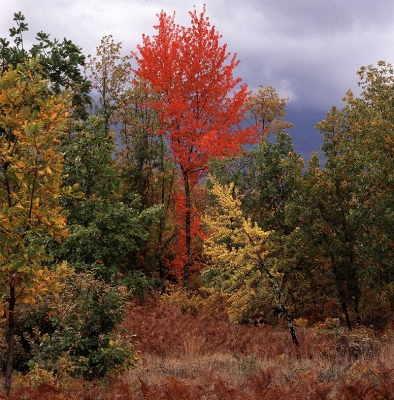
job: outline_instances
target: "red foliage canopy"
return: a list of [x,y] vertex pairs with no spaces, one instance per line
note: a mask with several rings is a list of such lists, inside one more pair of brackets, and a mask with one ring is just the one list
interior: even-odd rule
[[139,67],[134,72],[159,96],[159,100],[149,105],[157,110],[160,120],[160,134],[165,135],[168,141],[173,161],[178,165],[184,185],[184,200],[176,205],[179,215],[184,215],[185,221],[184,230],[185,254],[182,258],[184,263],[184,286],[188,291],[188,283],[193,261],[192,239],[198,234],[198,228],[194,223],[198,217],[192,210],[191,192],[198,179],[208,171],[208,162],[211,157],[221,157],[227,155],[234,155],[240,148],[240,144],[256,142],[258,135],[258,127],[243,129],[239,126],[245,115],[245,107],[248,91],[246,84],[240,84],[241,79],[233,77],[233,70],[239,63],[234,54],[231,58],[226,45],[220,45],[221,36],[205,15],[205,5],[202,12],[198,15],[196,9],[189,13],[192,25],[188,28],[175,24],[175,13],[169,17],[163,10],[159,16],[159,25],[155,26],[157,34],[151,38],[143,35],[143,44],[137,47],[139,54],[133,53]]
[[235,54],[230,58],[226,44],[220,45],[221,36],[205,15],[205,7],[199,16],[196,10],[189,12],[191,19],[191,26],[187,28],[175,24],[175,13],[169,17],[163,10],[159,16],[159,25],[155,26],[158,35],[151,37],[143,35],[143,44],[137,47],[140,54],[133,54],[138,64],[135,73],[146,81],[156,93],[160,94],[162,98],[153,105],[159,112],[162,128],[160,133],[166,135],[171,149],[173,161],[178,164],[184,177],[196,179],[207,172],[207,162],[212,155],[218,157],[236,153],[242,143],[251,143],[256,140],[257,128],[240,129],[239,124],[244,116],[244,106],[248,91],[246,84],[240,85],[241,78],[234,79],[233,70],[239,63]]

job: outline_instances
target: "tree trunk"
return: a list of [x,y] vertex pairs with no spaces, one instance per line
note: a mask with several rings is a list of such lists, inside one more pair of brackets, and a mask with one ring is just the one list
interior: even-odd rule
[[165,217],[166,219],[165,210],[165,177],[164,154],[164,145],[163,138],[161,135],[160,140],[160,163],[162,176],[161,183],[161,204],[163,208],[163,211],[160,216],[159,223],[158,249],[160,250],[159,267],[159,275],[161,280],[165,279],[164,278],[163,257],[163,232],[165,224]]
[[[271,285],[273,291],[277,299],[279,309],[281,313],[285,316],[290,334],[293,342],[297,349],[297,357],[300,357],[299,349],[299,343],[297,339],[296,332],[293,320],[288,311],[283,300],[282,293],[279,285],[275,278],[265,263],[264,260],[258,250],[255,250],[259,268],[263,274],[267,275]],[[245,233],[253,247],[257,248],[252,237],[245,231]]]
[[189,291],[190,271],[192,263],[191,244],[191,196],[188,175],[184,174],[185,200],[186,210],[185,223],[186,245],[186,262],[184,267],[183,282],[183,286],[185,291]]
[[347,303],[343,301],[342,303],[342,307],[344,314],[347,326],[350,331],[352,330],[352,328],[350,318],[347,307]]
[[[344,282],[344,278],[339,275],[340,270],[338,270],[337,265],[336,259],[333,253],[330,253],[330,257],[332,264],[332,271],[334,279],[334,282],[336,289],[338,300],[342,308],[347,326],[350,331],[352,328],[347,306],[348,298],[346,295],[346,290],[343,286]],[[326,239],[326,243],[328,243],[327,237]]]
[[259,259],[261,270],[265,272],[268,276],[271,283],[271,286],[275,295],[276,295],[277,300],[280,311],[285,317],[287,322],[288,328],[293,342],[298,348],[299,344],[297,338],[294,324],[292,318],[288,312],[283,300],[281,291],[279,285],[276,280],[269,271],[265,264]]
[[4,388],[7,396],[10,395],[11,387],[11,382],[13,370],[14,341],[15,327],[15,304],[16,300],[15,295],[15,273],[12,273],[10,279],[10,294],[9,298],[8,321],[8,339],[7,356],[5,377],[5,381]]
[[355,258],[353,254],[353,252],[350,253],[349,261],[351,274],[352,278],[350,282],[348,283],[351,283],[350,291],[352,294],[354,306],[354,311],[356,316],[356,320],[357,326],[361,326],[361,317],[359,307],[359,301],[360,291],[358,278],[356,265],[355,264]]
[[357,285],[354,298],[354,307],[356,316],[356,320],[357,326],[361,327],[361,317],[359,307],[359,294],[358,285]]

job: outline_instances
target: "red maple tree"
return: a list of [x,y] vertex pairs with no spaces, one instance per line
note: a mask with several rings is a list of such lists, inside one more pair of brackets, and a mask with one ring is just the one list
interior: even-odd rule
[[138,52],[132,53],[139,67],[134,72],[147,83],[153,91],[160,95],[160,99],[151,105],[158,111],[161,129],[159,133],[166,136],[173,161],[178,165],[184,188],[184,203],[179,209],[185,210],[185,263],[183,277],[185,290],[188,289],[192,261],[191,240],[192,215],[191,194],[192,188],[208,171],[208,162],[211,157],[219,157],[236,154],[242,144],[256,142],[259,127],[251,127],[243,129],[239,126],[245,115],[245,102],[249,92],[246,84],[240,84],[241,78],[233,78],[233,70],[240,63],[235,54],[231,57],[226,44],[220,45],[221,36],[205,15],[205,6],[199,15],[196,10],[189,12],[191,19],[191,27],[183,27],[175,23],[175,12],[171,17],[163,11],[159,14],[159,24],[154,27],[158,32],[152,38],[143,34],[143,44],[137,46]]

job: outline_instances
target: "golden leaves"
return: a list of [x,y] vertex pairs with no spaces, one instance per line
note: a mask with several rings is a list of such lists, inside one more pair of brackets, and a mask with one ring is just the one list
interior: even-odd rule
[[45,248],[49,240],[58,240],[66,234],[65,226],[66,220],[62,209],[58,204],[58,199],[61,194],[60,183],[63,159],[59,146],[61,137],[68,117],[69,102],[65,95],[53,95],[49,93],[47,82],[41,78],[36,61],[30,60],[13,70],[6,71],[0,78],[0,151],[0,245],[1,249],[0,260],[0,283],[2,296],[6,296],[10,275],[21,277],[20,281],[15,286],[21,301],[27,302],[49,290],[57,291],[57,280],[62,274],[60,270],[52,271],[44,266],[50,256]]
[[216,205],[210,209],[204,220],[211,232],[204,245],[204,251],[210,260],[208,268],[203,272],[203,276],[208,275],[215,270],[220,272],[218,279],[223,294],[227,294],[228,298],[230,319],[234,322],[239,322],[249,314],[253,308],[257,298],[264,292],[266,298],[271,297],[266,291],[266,278],[259,268],[259,258],[264,258],[266,253],[265,246],[266,239],[269,233],[264,231],[255,223],[244,217],[241,207],[241,196],[232,184],[221,186],[215,178],[209,178],[209,182],[212,186],[209,191],[215,197]]

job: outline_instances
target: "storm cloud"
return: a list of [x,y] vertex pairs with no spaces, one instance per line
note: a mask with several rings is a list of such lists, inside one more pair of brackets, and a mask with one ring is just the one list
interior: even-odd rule
[[55,38],[68,38],[81,47],[85,54],[93,53],[102,36],[112,34],[116,42],[122,42],[124,54],[135,49],[143,34],[155,34],[153,27],[157,22],[157,14],[164,9],[169,15],[176,11],[176,21],[184,26],[189,24],[188,12],[195,6],[199,12],[205,3],[210,21],[223,36],[223,43],[227,43],[229,52],[237,54],[241,62],[235,73],[252,89],[256,89],[259,84],[275,86],[280,96],[289,96],[288,108],[290,121],[292,116],[304,144],[308,141],[308,135],[313,135],[314,119],[319,118],[334,105],[340,106],[342,98],[349,87],[357,92],[357,70],[364,65],[375,64],[380,60],[394,63],[392,45],[394,41],[394,5],[391,0],[370,1],[365,0],[204,0],[10,0],[3,4],[0,16],[0,37],[9,37],[8,29],[13,25],[13,13],[20,11],[24,14],[30,30],[25,39],[28,45],[34,41],[34,34],[42,30]]

